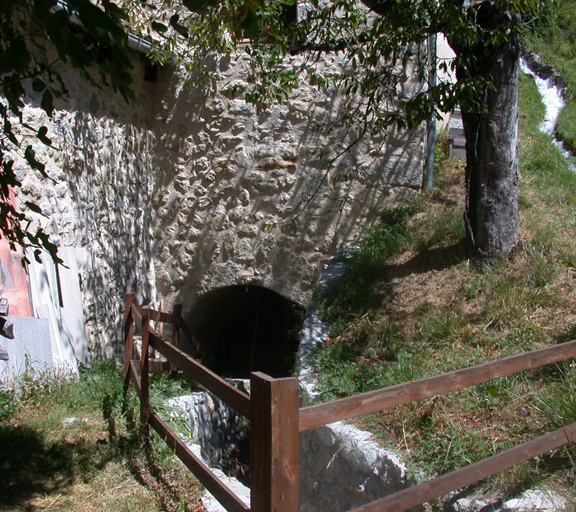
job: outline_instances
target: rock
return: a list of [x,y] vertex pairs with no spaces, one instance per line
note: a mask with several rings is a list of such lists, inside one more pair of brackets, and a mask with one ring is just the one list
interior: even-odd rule
[[525,491],[520,497],[506,501],[502,507],[498,512],[554,512],[563,510],[568,501],[552,491],[537,488]]

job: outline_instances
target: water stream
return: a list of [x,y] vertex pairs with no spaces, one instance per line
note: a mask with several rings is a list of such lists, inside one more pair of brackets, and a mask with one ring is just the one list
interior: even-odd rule
[[[540,131],[552,137],[553,142],[565,157],[569,158],[573,156],[555,136],[556,124],[559,114],[565,104],[562,89],[556,83],[553,76],[546,78],[542,78],[530,68],[526,60],[521,58],[521,70],[526,74],[533,77],[545,107],[545,116],[539,127]],[[572,169],[576,171],[576,166],[571,164]]]

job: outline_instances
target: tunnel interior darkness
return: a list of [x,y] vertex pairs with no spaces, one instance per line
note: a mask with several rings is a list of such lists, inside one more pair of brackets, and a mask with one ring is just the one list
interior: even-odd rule
[[252,371],[260,371],[276,378],[287,377],[293,374],[296,352],[298,348],[298,333],[301,328],[305,310],[295,303],[268,289],[258,286],[237,285],[213,290],[200,297],[193,307],[188,319],[191,330],[202,352],[201,356],[203,364],[224,378],[249,378]]

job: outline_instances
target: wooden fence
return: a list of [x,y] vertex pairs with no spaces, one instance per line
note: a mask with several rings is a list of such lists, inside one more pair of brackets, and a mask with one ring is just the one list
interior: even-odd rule
[[[179,349],[180,332],[192,339],[190,330],[181,315],[182,307],[177,305],[170,315],[136,305],[132,293],[125,297],[125,339],[124,372],[125,391],[132,382],[140,400],[140,415],[142,431],[147,435],[151,425],[196,477],[228,511],[281,512],[296,512],[298,508],[298,440],[300,432],[343,420],[454,391],[502,377],[576,357],[576,340],[431,377],[317,405],[299,408],[298,378],[275,379],[258,372],[252,373],[250,397],[237,389]],[[251,426],[250,449],[250,507],[243,503],[168,427],[149,405],[149,371],[173,371],[180,369],[249,420]],[[469,485],[547,452],[576,441],[575,423],[478,462],[354,509],[350,512],[403,511]],[[151,328],[150,321],[172,324],[172,342],[166,341]],[[134,325],[140,329],[142,341],[139,360],[134,359]],[[167,360],[152,359],[148,356],[152,347]]]

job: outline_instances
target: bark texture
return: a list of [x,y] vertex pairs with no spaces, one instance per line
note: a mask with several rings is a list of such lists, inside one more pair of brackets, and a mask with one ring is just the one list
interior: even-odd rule
[[485,92],[484,111],[477,112],[463,108],[462,115],[466,140],[466,181],[467,195],[465,216],[468,238],[476,258],[490,263],[510,254],[517,244],[520,236],[520,222],[518,204],[518,88],[520,47],[517,34],[512,34],[509,40],[488,54],[479,56],[482,65],[475,71],[492,79],[494,87]]

